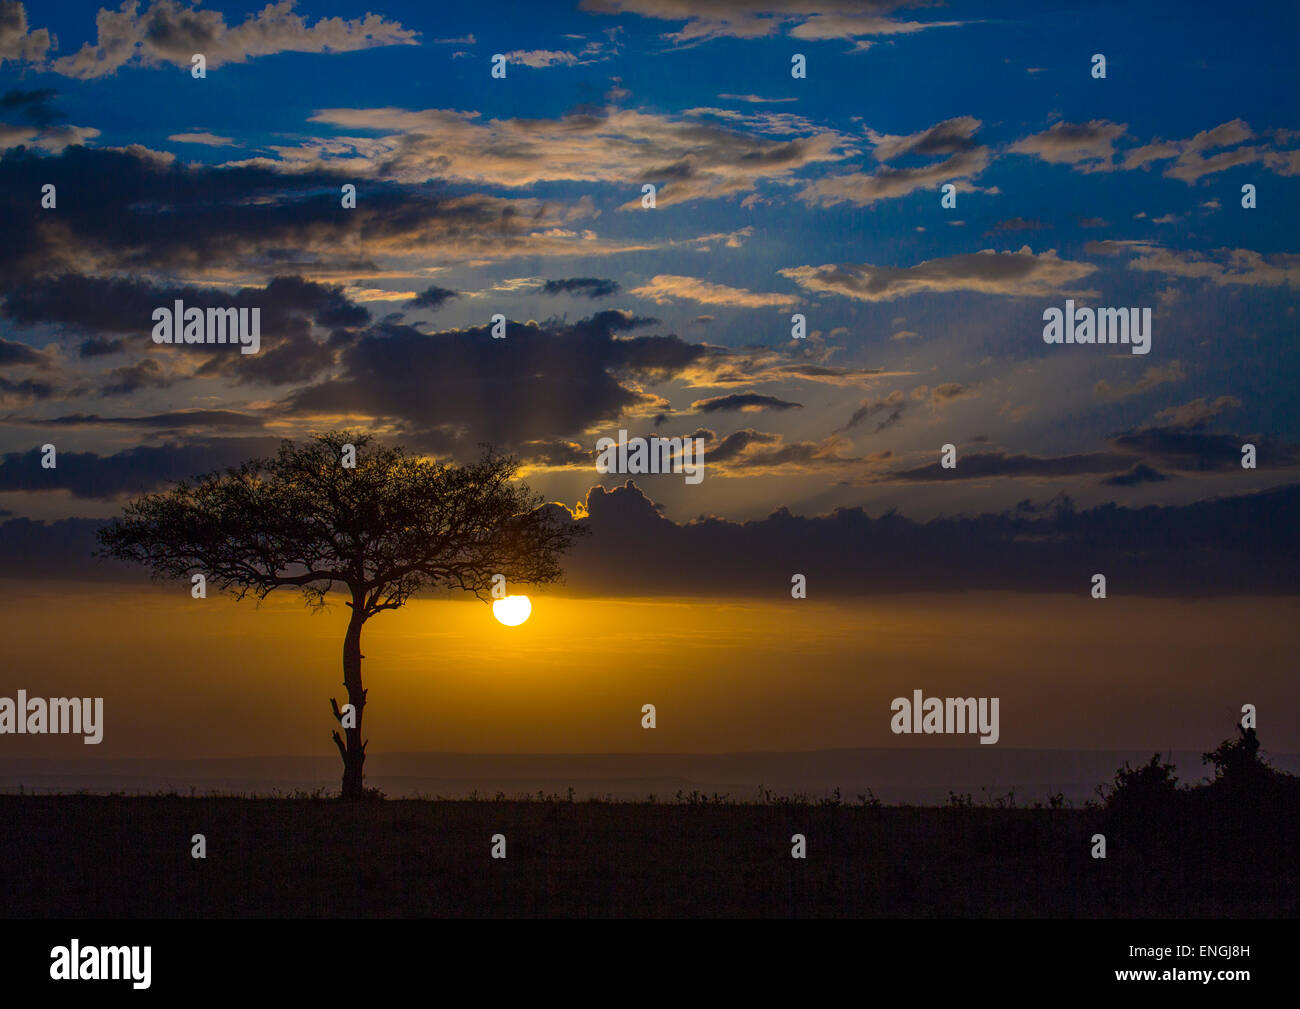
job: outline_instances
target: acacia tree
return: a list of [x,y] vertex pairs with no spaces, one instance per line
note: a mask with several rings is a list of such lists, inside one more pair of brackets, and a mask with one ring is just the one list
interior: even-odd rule
[[102,555],[147,565],[156,580],[200,575],[239,600],[252,593],[259,601],[279,587],[300,587],[309,607],[323,608],[332,589],[344,591],[351,614],[343,645],[343,681],[351,711],[329,700],[343,734],[332,733],[343,760],[342,798],[362,798],[366,742],[360,737],[367,694],[361,679],[361,634],[364,623],[381,611],[402,607],[416,592],[439,588],[461,589],[487,600],[493,574],[505,574],[510,584],[545,584],[562,578],[559,560],[579,529],[515,479],[518,462],[487,450],[475,465],[446,464],[411,455],[400,447],[381,447],[363,432],[336,431],[311,436],[305,443],[284,440],[275,458],[258,459],[139,498],[98,533]]

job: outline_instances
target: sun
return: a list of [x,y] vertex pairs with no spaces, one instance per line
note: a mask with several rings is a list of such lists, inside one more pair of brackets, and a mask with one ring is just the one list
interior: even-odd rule
[[508,626],[516,626],[525,622],[531,614],[531,601],[527,595],[511,595],[493,602],[492,608],[494,617],[501,623]]

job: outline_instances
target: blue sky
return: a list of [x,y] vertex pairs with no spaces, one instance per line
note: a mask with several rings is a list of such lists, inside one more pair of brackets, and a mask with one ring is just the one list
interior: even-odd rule
[[[841,506],[927,515],[1005,511],[1019,501],[1179,505],[1293,483],[1300,464],[1296,340],[1300,134],[1293,47],[1300,18],[1291,4],[1264,4],[1246,14],[1209,4],[1101,4],[681,3],[671,0],[520,4],[378,4],[368,12],[343,0],[282,5],[143,1],[96,29],[97,4],[0,4],[0,129],[14,246],[0,319],[8,384],[0,390],[0,507],[21,518],[102,517],[199,459],[220,465],[282,437],[340,421],[365,426],[433,453],[465,457],[485,435],[521,455],[530,479],[552,498],[576,505],[602,478],[590,461],[596,438],[619,430],[707,437],[709,478],[696,488],[668,476],[637,481],[670,517],[760,518],[780,506],[810,516]],[[99,283],[124,282],[146,307],[184,288],[275,300],[287,275],[314,287],[281,306],[286,329],[268,333],[263,362],[241,362],[207,348],[159,349]],[[1152,308],[1152,352],[1043,344],[1042,312],[1070,297],[1085,305]],[[145,447],[159,454],[113,488],[31,483],[30,452],[52,438],[97,467],[126,466]],[[474,341],[495,312],[523,325],[498,365]],[[34,218],[27,181],[59,177],[59,209]],[[545,280],[613,281],[613,294],[541,294]],[[574,357],[575,323],[596,317],[598,358]],[[82,47],[116,40],[136,55],[119,60],[75,59]],[[327,289],[356,309],[346,325],[327,319]],[[1248,439],[1261,445],[1260,468],[1243,472],[1236,457]],[[358,185],[357,217],[336,209],[342,183]],[[930,473],[946,443],[958,446],[957,471]],[[207,78],[190,76],[188,52],[209,50]],[[411,302],[430,286],[456,292],[434,307]],[[635,206],[645,181],[659,187],[654,211]],[[790,340],[790,315],[806,315],[809,339]],[[504,81],[489,76],[492,54],[509,54]],[[793,53],[807,56],[808,78],[791,79]],[[957,186],[956,208],[939,205],[944,182]],[[1091,76],[1093,53],[1106,55],[1106,79]],[[1241,207],[1243,184],[1256,186],[1256,209]],[[190,247],[160,226],[193,229]],[[251,207],[277,208],[262,230]]]

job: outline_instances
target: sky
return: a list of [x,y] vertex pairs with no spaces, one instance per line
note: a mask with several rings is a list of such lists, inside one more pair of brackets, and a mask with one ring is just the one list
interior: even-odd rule
[[[577,643],[593,625],[618,683],[677,690],[692,716],[654,745],[692,751],[882,745],[877,701],[961,670],[941,636],[969,626],[981,664],[967,692],[1024,692],[1036,676],[1053,681],[1052,701],[1005,731],[1020,745],[1212,745],[1207,723],[1232,726],[1237,692],[1179,686],[1180,669],[1228,668],[1282,711],[1281,742],[1300,747],[1286,657],[1294,653],[1300,417],[1295,404],[1300,148],[1294,5],[992,3],[905,4],[881,0],[589,0],[524,4],[129,2],[118,6],[0,2],[0,594],[74,600],[79,628],[69,640],[27,610],[6,613],[29,683],[79,680],[88,654],[118,639],[118,683],[141,666],[148,686],[181,660],[148,619],[123,620],[114,606],[166,614],[183,588],[149,588],[139,573],[90,558],[95,529],[135,496],[272,451],[282,438],[349,426],[442,460],[471,461],[488,442],[518,457],[527,483],[595,532],[573,551],[566,581],[519,634],[564,634],[518,651],[476,603],[422,602],[423,624],[385,614],[396,650],[450,646],[416,628],[448,626],[456,641],[441,721],[411,713],[386,726],[394,748],[617,749],[647,745],[612,732],[575,676],[593,660]],[[175,303],[260,309],[261,349],[156,344],[151,313]],[[702,439],[705,478],[597,472],[596,441],[619,434]],[[1044,342],[1045,312],[1068,305],[1150,309],[1150,349]],[[528,674],[510,712],[488,707],[462,679],[475,656]],[[1085,668],[1054,645],[1092,623],[1071,602],[1119,611]],[[173,719],[153,715],[121,753],[185,754]],[[342,627],[289,615],[296,599],[255,619],[301,645]],[[241,721],[204,753],[266,753],[267,726]],[[1047,636],[1013,657],[976,630],[1004,611],[1021,615],[1005,632]],[[276,752],[314,752],[309,687]],[[736,680],[703,676],[718,648],[756,676],[749,700],[734,700]],[[176,704],[223,695],[221,664],[239,664],[235,641]],[[821,671],[796,704],[784,685],[805,662]],[[233,602],[209,600],[211,620],[250,620]],[[609,635],[609,626],[643,620],[646,642]],[[1107,601],[1087,595],[1095,571],[1111,579]],[[667,626],[689,641],[657,659]],[[790,600],[792,573],[808,576],[808,600]],[[803,658],[781,657],[780,636],[803,642]],[[738,704],[750,714],[722,732],[721,713]],[[1171,643],[1154,673],[1150,640]],[[896,648],[887,677],[873,655]]]

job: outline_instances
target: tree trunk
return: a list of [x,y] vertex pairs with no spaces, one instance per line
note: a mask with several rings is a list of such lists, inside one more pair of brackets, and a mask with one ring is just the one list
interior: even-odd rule
[[[332,736],[343,758],[344,768],[341,797],[345,799],[364,799],[363,770],[366,743],[361,739],[362,721],[367,691],[362,687],[361,668],[362,655],[360,649],[361,630],[366,618],[363,609],[363,599],[357,598],[354,602],[343,650],[344,684],[352,710],[350,718],[340,710],[335,699],[330,700],[335,717],[343,728],[345,739],[336,731]],[[353,724],[345,725],[345,721]]]

